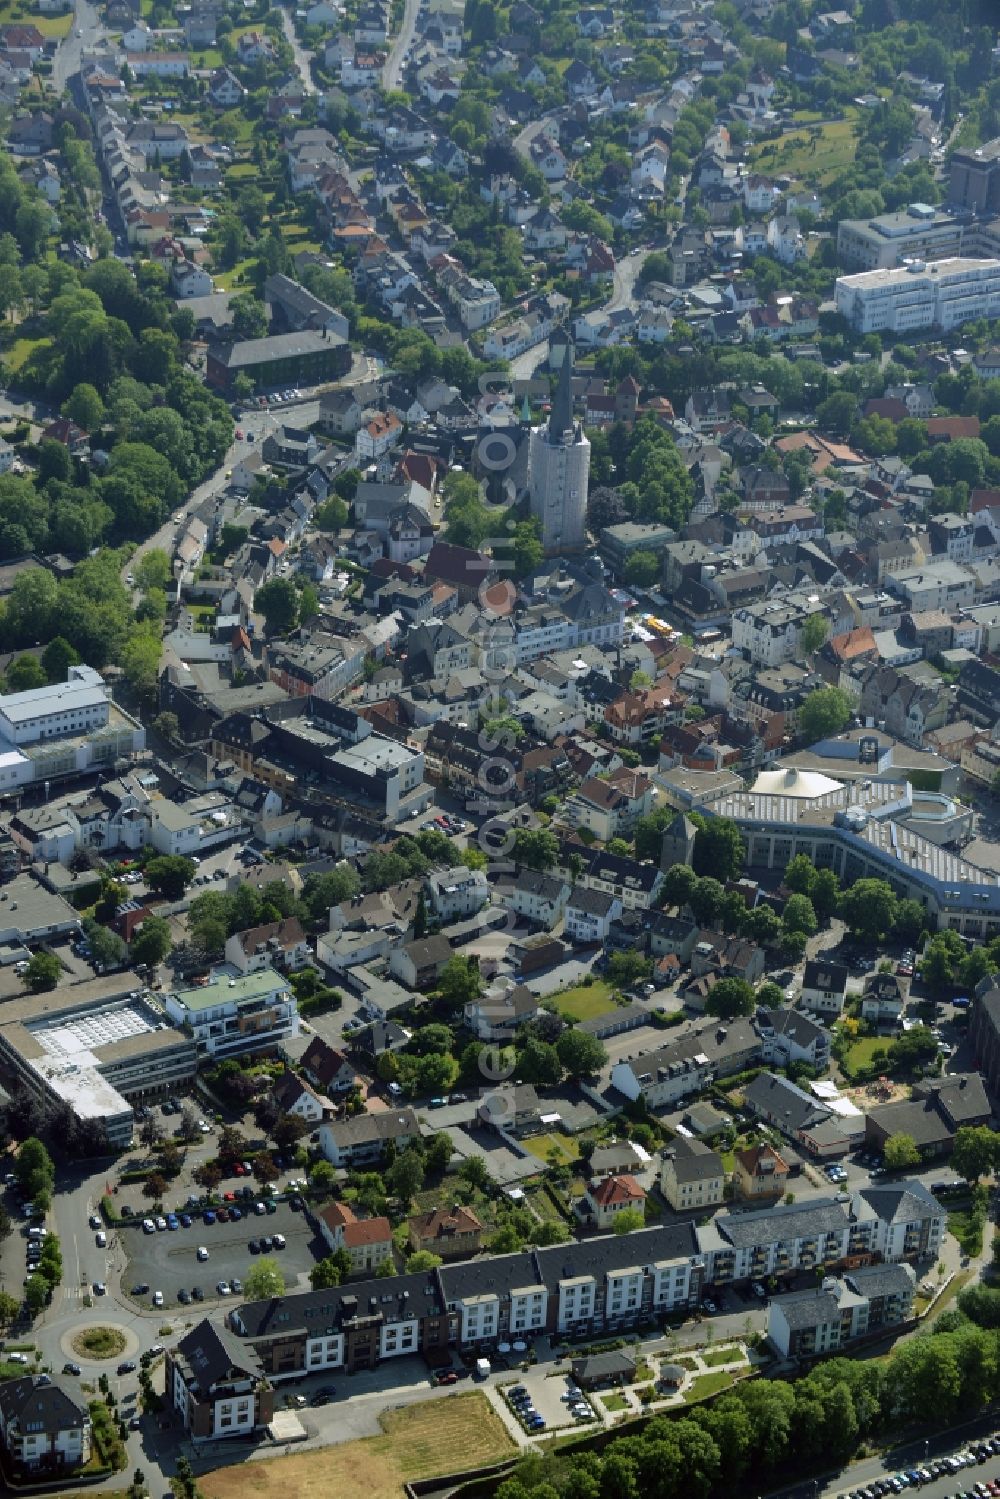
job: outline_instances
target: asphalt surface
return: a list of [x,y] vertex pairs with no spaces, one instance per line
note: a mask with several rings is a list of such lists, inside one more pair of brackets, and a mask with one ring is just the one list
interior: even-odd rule
[[[242,1280],[259,1257],[250,1252],[248,1242],[279,1233],[287,1238],[286,1248],[269,1250],[279,1262],[288,1288],[308,1288],[308,1270],[329,1251],[302,1211],[293,1211],[287,1203],[279,1203],[274,1214],[258,1216],[249,1203],[250,1215],[235,1222],[205,1224],[201,1214],[192,1210],[192,1227],[147,1235],[140,1227],[118,1230],[119,1238],[129,1262],[124,1282],[128,1295],[135,1284],[149,1284],[150,1293],[132,1298],[138,1307],[149,1308],[154,1291],[162,1292],[167,1309],[178,1307],[178,1289],[202,1288],[206,1306],[228,1299],[216,1290],[219,1281],[231,1282],[235,1276]],[[198,1261],[197,1247],[205,1247],[209,1253],[208,1261]]]
[[295,33],[292,17],[286,9],[281,8],[280,12],[282,25],[287,39],[292,49],[296,68],[302,81],[304,91],[308,96],[318,92],[313,81],[311,65],[313,54],[302,46]]
[[403,17],[399,32],[392,44],[383,72],[383,86],[388,92],[400,88],[405,54],[413,40],[422,0],[406,0]]

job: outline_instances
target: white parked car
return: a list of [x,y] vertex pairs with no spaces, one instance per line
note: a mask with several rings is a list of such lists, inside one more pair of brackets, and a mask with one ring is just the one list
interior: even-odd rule
[[156,1307],[162,1307],[164,1303],[163,1293],[158,1290],[152,1293],[152,1304]]
[[209,1252],[206,1246],[198,1246],[196,1253],[198,1261],[207,1261],[209,1258]]

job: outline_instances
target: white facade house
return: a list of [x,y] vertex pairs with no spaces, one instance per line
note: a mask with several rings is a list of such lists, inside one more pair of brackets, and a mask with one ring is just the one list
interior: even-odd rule
[[92,1426],[86,1406],[73,1398],[55,1382],[39,1383],[33,1375],[0,1382],[0,1440],[13,1463],[34,1473],[68,1475],[85,1464],[91,1456]]
[[443,923],[475,915],[489,900],[489,886],[485,873],[481,870],[469,870],[464,864],[445,870],[433,871],[428,877],[427,885],[431,908],[435,917]]

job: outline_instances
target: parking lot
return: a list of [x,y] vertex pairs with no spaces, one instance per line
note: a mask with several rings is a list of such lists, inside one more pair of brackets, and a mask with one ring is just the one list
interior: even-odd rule
[[[530,1406],[544,1422],[545,1430],[588,1425],[586,1420],[574,1416],[567,1401],[562,1398],[571,1390],[578,1392],[578,1387],[567,1372],[536,1368],[528,1371],[515,1382],[498,1387],[498,1392],[504,1399],[509,1411],[520,1421],[519,1406],[508,1399],[506,1392],[526,1390],[531,1402]],[[578,1393],[578,1402],[588,1405],[591,1420],[599,1419],[590,1396]]]
[[[287,1288],[308,1287],[308,1270],[330,1251],[304,1211],[279,1202],[273,1214],[258,1216],[250,1204],[250,1217],[243,1216],[236,1222],[205,1224],[200,1213],[192,1213],[191,1228],[145,1234],[140,1223],[120,1233],[130,1263],[121,1283],[125,1292],[140,1284],[149,1285],[149,1292],[134,1299],[147,1305],[153,1292],[162,1291],[165,1306],[178,1306],[178,1291],[200,1288],[206,1303],[227,1300],[216,1289],[220,1281],[242,1280],[259,1257],[249,1251],[249,1242],[279,1233],[286,1238],[286,1248],[271,1251],[282,1269]],[[198,1261],[197,1247],[204,1246],[209,1252],[208,1261]]]

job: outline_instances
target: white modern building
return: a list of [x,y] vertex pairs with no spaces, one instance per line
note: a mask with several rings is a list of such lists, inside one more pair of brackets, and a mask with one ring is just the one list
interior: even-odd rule
[[270,968],[240,976],[222,976],[204,985],[174,991],[166,996],[165,1006],[168,1017],[194,1038],[199,1054],[221,1059],[276,1046],[299,1033],[299,1017],[295,998],[286,980]]
[[927,263],[918,259],[902,267],[867,271],[838,278],[835,289],[836,308],[857,333],[884,332],[905,334],[925,327],[949,331],[970,320],[1000,318],[1000,259],[977,260],[954,257]]
[[69,667],[67,681],[0,696],[0,794],[31,784],[112,767],[117,759],[131,756],[144,749],[145,739],[143,727],[112,702],[110,689],[95,669],[82,664]]

